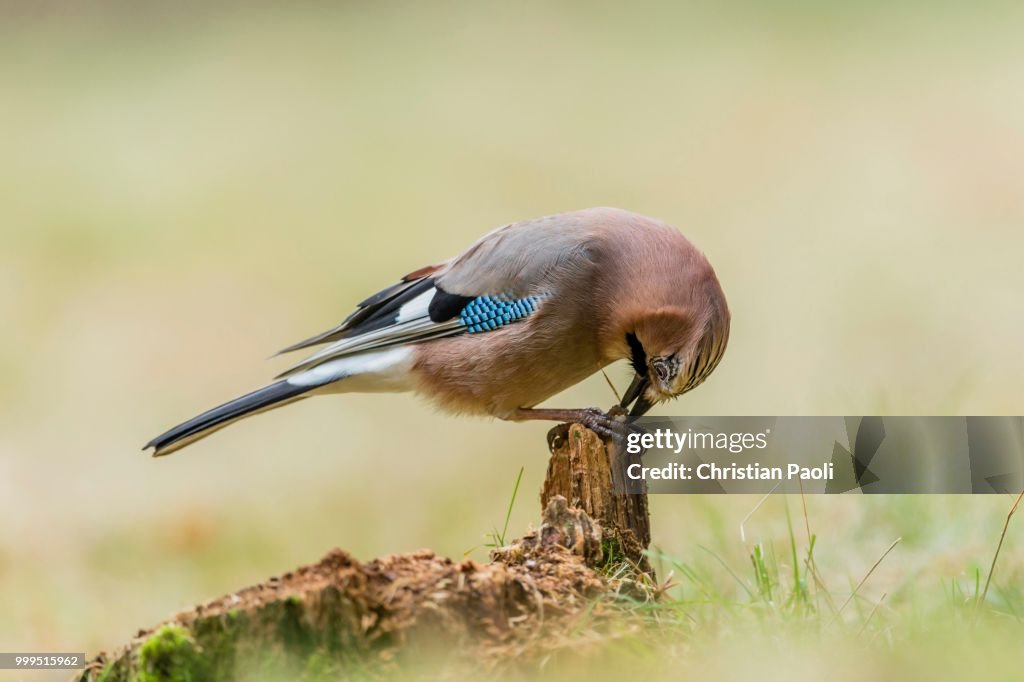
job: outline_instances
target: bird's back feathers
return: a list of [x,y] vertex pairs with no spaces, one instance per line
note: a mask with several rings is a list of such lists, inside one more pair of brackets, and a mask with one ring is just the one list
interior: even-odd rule
[[[493,231],[482,238],[461,255],[442,264],[420,269],[366,300],[341,325],[286,348],[283,353],[326,343],[330,344],[279,375],[288,376],[332,359],[395,345],[413,343],[471,332],[486,331],[526,317],[534,312],[542,299],[552,294],[555,274],[564,269],[590,264],[586,248],[597,223],[584,211],[511,224]],[[469,307],[476,300],[479,308],[505,303],[498,325],[474,322]]]

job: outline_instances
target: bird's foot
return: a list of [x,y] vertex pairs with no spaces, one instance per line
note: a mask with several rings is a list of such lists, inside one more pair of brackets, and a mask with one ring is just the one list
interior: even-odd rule
[[631,434],[641,434],[646,432],[643,428],[627,420],[624,410],[613,408],[606,412],[596,408],[590,408],[579,410],[573,416],[573,421],[568,423],[561,423],[549,430],[547,437],[549,448],[552,453],[567,441],[569,428],[572,423],[578,423],[592,431],[606,441],[610,440],[618,443],[623,441]]

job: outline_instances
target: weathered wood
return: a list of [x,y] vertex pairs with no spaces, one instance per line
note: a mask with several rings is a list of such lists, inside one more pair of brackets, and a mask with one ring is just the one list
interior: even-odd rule
[[626,466],[632,461],[631,456],[612,445],[607,445],[593,432],[578,424],[569,425],[568,431],[549,440],[552,450],[546,478],[541,491],[541,504],[544,509],[555,496],[563,496],[572,508],[578,509],[600,524],[603,539],[605,563],[621,557],[635,564],[647,573],[651,571],[644,552],[650,543],[650,523],[645,483],[631,481],[625,475]]

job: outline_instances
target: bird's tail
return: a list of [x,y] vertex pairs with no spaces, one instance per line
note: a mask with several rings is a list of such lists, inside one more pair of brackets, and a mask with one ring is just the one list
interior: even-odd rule
[[291,383],[287,380],[281,380],[207,411],[173,428],[151,440],[143,449],[154,448],[153,457],[169,454],[245,417],[282,406],[306,397],[307,393],[319,387],[316,385]]

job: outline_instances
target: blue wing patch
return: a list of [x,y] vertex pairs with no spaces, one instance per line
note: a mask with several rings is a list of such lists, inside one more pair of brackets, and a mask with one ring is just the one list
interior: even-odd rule
[[514,298],[504,295],[478,297],[469,302],[459,314],[460,319],[466,328],[468,333],[475,333],[491,331],[527,317],[535,312],[542,299],[550,295],[545,293],[519,298]]

